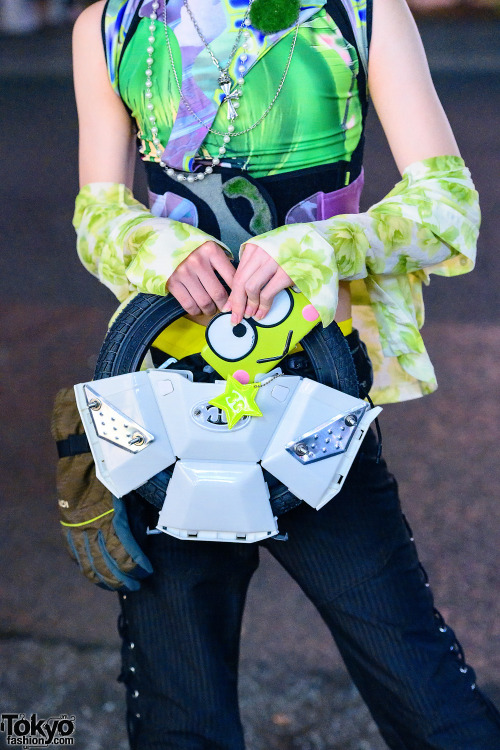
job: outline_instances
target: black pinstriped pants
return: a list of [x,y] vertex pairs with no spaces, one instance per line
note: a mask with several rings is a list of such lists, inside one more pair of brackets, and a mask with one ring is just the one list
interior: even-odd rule
[[[375,463],[375,437],[370,431],[340,494],[318,512],[303,504],[280,518],[280,531],[290,534],[286,543],[267,540],[263,544],[298,583],[317,608],[331,631],[348,669],[389,747],[398,750],[500,750],[500,715],[475,685],[474,670],[466,665],[456,637],[433,607],[432,595],[400,507],[396,482],[383,461]],[[241,618],[248,584],[258,564],[258,545],[180,541],[163,534],[149,537],[146,550],[155,571],[139,591],[122,597],[121,631],[123,638],[123,679],[127,684],[129,731],[132,750],[242,750],[244,743],[237,702],[237,670]]]

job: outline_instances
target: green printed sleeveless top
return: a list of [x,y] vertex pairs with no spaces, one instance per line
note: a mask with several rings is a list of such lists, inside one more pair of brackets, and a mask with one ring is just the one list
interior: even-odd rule
[[[267,36],[250,26],[249,48],[245,62],[243,94],[234,124],[236,131],[247,131],[226,144],[224,160],[247,171],[252,177],[259,178],[342,161],[349,162],[362,141],[366,103],[366,81],[367,43],[370,22],[366,0],[337,0],[336,5],[319,1],[301,5],[296,44],[282,90],[268,113],[256,127],[252,127],[262,116],[273,100],[283,78],[295,32],[294,27]],[[167,1],[165,30],[163,0],[159,4],[157,20],[151,21],[152,0],[108,0],[103,18],[103,32],[109,76],[113,86],[137,123],[140,153],[145,162],[163,162],[177,169],[193,171],[197,159],[217,156],[223,137],[207,132],[207,127],[220,132],[228,132],[227,105],[218,84],[219,71],[201,41],[181,0]],[[247,6],[246,0],[190,0],[190,8],[218,60],[224,65],[228,59]],[[155,25],[154,59],[151,92],[158,133],[152,132],[145,74],[150,23]],[[178,80],[182,88],[182,98],[173,71],[164,33],[168,33]],[[228,68],[233,81],[241,75],[236,68],[241,63],[238,52]]]

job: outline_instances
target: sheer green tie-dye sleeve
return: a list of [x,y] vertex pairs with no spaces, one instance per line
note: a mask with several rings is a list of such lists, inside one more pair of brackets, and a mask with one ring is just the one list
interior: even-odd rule
[[120,301],[125,300],[131,292],[138,291],[164,296],[167,292],[166,283],[179,264],[192,252],[205,242],[211,240],[221,245],[229,257],[233,258],[231,251],[219,240],[191,225],[166,218],[155,217],[146,207],[135,199],[132,193],[125,185],[117,183],[91,183],[84,186],[77,196],[73,221],[77,234],[77,252],[85,268],[111,290]]
[[397,401],[431,392],[436,386],[434,372],[419,332],[423,322],[422,283],[428,283],[429,272],[445,276],[457,275],[473,270],[480,219],[478,197],[469,172],[460,156],[440,156],[413,163],[404,171],[402,179],[387,196],[364,213],[343,215],[316,222],[287,225],[251,239],[275,259],[319,311],[323,325],[328,325],[334,318],[338,300],[338,281],[343,280],[364,280],[353,285],[354,321],[358,319],[380,377],[376,378],[375,391],[380,401]]

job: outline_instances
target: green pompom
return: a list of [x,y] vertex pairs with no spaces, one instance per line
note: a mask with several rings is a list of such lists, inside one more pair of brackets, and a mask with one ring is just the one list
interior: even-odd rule
[[288,28],[296,22],[300,11],[300,0],[253,0],[249,16],[252,26],[266,34],[272,34],[284,29]]

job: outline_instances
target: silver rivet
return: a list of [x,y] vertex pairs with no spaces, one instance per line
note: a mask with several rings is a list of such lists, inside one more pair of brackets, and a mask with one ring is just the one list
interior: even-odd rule
[[476,685],[474,682],[471,686],[471,690],[475,690],[476,686]]
[[324,447],[322,449],[323,454],[324,453],[325,453],[327,449]]
[[136,670],[134,666],[131,666],[129,669],[130,672],[135,673]]
[[338,442],[335,443],[335,448],[338,449],[341,447],[340,443]]
[[140,446],[141,445],[145,442],[143,436],[139,434],[135,434],[129,442],[129,445],[136,445]]
[[135,714],[136,718],[141,718],[141,714],[139,713],[137,713]]
[[130,649],[134,649],[135,648],[135,644],[134,642],[130,642],[129,647]]
[[439,629],[439,631],[443,633],[447,631],[447,626],[440,626]]
[[332,429],[328,429],[328,434],[332,434]]
[[468,669],[467,667],[460,667],[460,672],[464,674],[467,673]]
[[294,448],[294,452],[299,456],[303,456],[307,454],[308,453],[308,449],[306,444],[304,443],[298,443]]
[[139,696],[139,692],[140,691],[136,690],[132,693],[132,697],[135,698],[137,698]]
[[330,438],[326,438],[325,441],[325,443],[329,443],[330,442]]

